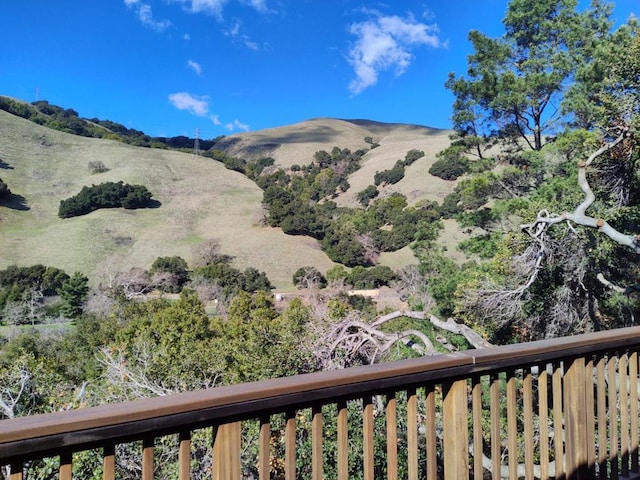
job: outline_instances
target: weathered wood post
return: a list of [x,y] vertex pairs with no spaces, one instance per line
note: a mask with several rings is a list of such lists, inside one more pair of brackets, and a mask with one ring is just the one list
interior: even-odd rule
[[468,451],[469,447],[467,389],[467,382],[465,378],[444,385],[443,422],[444,432],[444,480],[457,480],[469,478]]
[[213,480],[239,480],[241,477],[241,422],[234,422],[232,423],[217,426],[214,430],[213,457],[213,463],[212,476]]
[[592,478],[588,463],[588,442],[594,442],[593,438],[588,438],[587,431],[587,384],[585,358],[582,357],[567,361],[565,365],[564,385],[565,445],[565,467],[567,480],[580,480]]

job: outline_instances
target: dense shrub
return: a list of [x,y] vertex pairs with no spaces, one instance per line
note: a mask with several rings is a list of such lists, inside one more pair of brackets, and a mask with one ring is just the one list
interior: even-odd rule
[[357,193],[357,198],[361,205],[366,206],[368,205],[369,201],[373,199],[378,196],[379,192],[375,185],[369,185],[363,190]]
[[8,186],[5,182],[0,179],[0,200],[7,199],[11,197],[11,192]]
[[254,268],[250,267],[243,272],[224,262],[222,263],[215,263],[198,268],[193,271],[193,276],[203,278],[217,285],[222,288],[225,295],[234,295],[241,291],[252,293],[260,291],[264,291],[269,292],[273,287],[266,274]]
[[47,267],[39,264],[27,267],[10,266],[5,269],[0,271],[0,310],[2,310],[8,302],[14,302],[21,301],[26,293],[27,294],[33,289],[41,291],[44,296],[51,296],[56,294],[58,289],[70,278],[64,271],[54,267]]
[[124,184],[121,180],[120,182],[107,182],[89,187],[84,186],[78,195],[60,201],[58,216],[61,218],[68,218],[86,214],[101,208],[114,208],[123,207],[127,209],[143,208],[149,206],[152,195],[144,186]]
[[90,161],[88,164],[88,168],[92,174],[100,173],[104,173],[108,171],[109,170],[104,164],[102,161]]
[[422,150],[413,149],[408,151],[406,155],[405,154],[404,165],[405,167],[409,166],[413,163],[420,158],[422,158],[425,154]]
[[298,269],[293,275],[293,284],[300,288],[324,288],[327,284],[326,278],[314,267],[306,266]]
[[397,275],[387,266],[375,266],[367,269],[361,266],[356,266],[352,270],[346,278],[346,282],[351,285],[356,289],[369,289],[378,288],[382,286],[389,285],[389,283],[397,278]]
[[164,277],[160,285],[160,290],[172,293],[179,293],[184,285],[189,279],[188,263],[182,258],[178,256],[171,257],[158,257],[153,263],[150,270],[151,275],[161,275]]
[[395,184],[404,178],[405,170],[404,166],[402,161],[398,161],[395,166],[391,169],[380,172],[376,172],[374,178],[374,182],[376,186],[384,184]]
[[469,171],[469,161],[464,155],[464,149],[456,146],[451,146],[437,154],[438,160],[430,167],[429,172],[430,174],[446,180],[454,180]]

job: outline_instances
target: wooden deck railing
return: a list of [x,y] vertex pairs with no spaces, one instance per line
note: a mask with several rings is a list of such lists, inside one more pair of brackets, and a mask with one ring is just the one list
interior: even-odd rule
[[[204,464],[214,479],[268,478],[353,478],[376,479],[417,478],[458,480],[470,478],[482,479],[488,470],[493,478],[633,479],[639,473],[638,383],[638,352],[640,348],[640,326],[618,330],[423,358],[224,387],[164,397],[0,421],[0,464],[9,470],[11,480],[27,479],[34,460],[58,457],[59,479],[71,479],[76,457],[89,450],[99,455],[103,479],[122,478],[116,456],[122,445],[139,445],[138,478],[159,478],[159,445],[166,445],[166,438],[176,438],[175,471],[185,480]],[[210,456],[195,455],[191,437],[207,431],[213,445]],[[253,435],[246,425],[254,425]]]

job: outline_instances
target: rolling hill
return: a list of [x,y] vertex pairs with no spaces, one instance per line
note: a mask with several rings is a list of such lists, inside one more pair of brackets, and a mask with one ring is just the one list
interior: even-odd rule
[[[0,110],[0,176],[15,195],[11,202],[0,205],[0,269],[12,264],[25,266],[40,263],[64,269],[68,272],[81,271],[96,285],[107,275],[135,266],[148,268],[156,257],[179,255],[190,263],[195,247],[209,239],[218,239],[223,253],[234,256],[234,265],[243,269],[249,266],[264,270],[278,289],[291,289],[292,275],[300,266],[313,265],[324,272],[333,265],[314,239],[306,237],[285,235],[279,229],[262,226],[262,192],[253,181],[208,158],[175,151],[137,147],[110,140],[80,137],[43,127]],[[226,137],[214,147],[228,154],[245,158],[272,156],[280,167],[309,163],[317,150],[330,150],[335,146],[353,149],[370,148],[364,139],[370,136],[379,146],[364,155],[362,168],[349,179],[351,188],[336,200],[340,205],[354,205],[356,193],[372,183],[375,172],[390,168],[411,149],[422,149],[426,155],[408,168],[404,180],[387,188],[382,194],[398,191],[404,193],[412,204],[423,197],[440,201],[455,185],[427,174],[428,169],[435,159],[435,153],[448,144],[448,132],[410,125],[381,123],[363,120],[314,119],[294,125]],[[99,210],[87,215],[63,220],[57,217],[59,202],[78,193],[83,186],[118,180],[146,186],[160,204],[159,208],[138,210]],[[415,261],[409,250],[384,255],[381,262],[395,268]],[[109,169],[106,173],[92,174],[88,163],[100,161]]]

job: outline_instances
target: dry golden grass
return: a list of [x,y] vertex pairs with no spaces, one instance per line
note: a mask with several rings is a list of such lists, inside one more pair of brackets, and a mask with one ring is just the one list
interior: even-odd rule
[[[113,273],[134,266],[148,269],[156,257],[178,255],[190,262],[197,245],[213,238],[220,243],[222,252],[234,256],[234,266],[243,269],[250,266],[265,271],[278,289],[291,289],[292,274],[301,266],[312,265],[324,272],[333,265],[314,239],[284,235],[281,230],[260,225],[262,191],[253,182],[213,160],[177,152],[128,146],[114,141],[84,138],[48,129],[0,111],[0,167],[0,176],[14,193],[23,197],[29,210],[0,206],[0,269],[12,264],[25,266],[39,263],[58,267],[68,272],[82,271],[97,285],[105,271]],[[427,155],[409,168],[405,179],[395,186],[386,187],[384,192],[401,191],[413,202],[426,197],[440,201],[455,185],[429,175],[427,171],[437,152],[448,144],[448,132],[412,126],[360,121],[317,119],[295,125],[229,137],[231,155],[244,152],[265,154],[263,145],[281,145],[269,153],[281,167],[309,163],[317,150],[330,150],[335,146],[355,150],[368,147],[363,138],[370,136],[381,145],[364,156],[363,168],[350,178],[351,189],[337,200],[341,205],[354,205],[356,193],[372,183],[376,171],[390,168],[412,148],[423,149]],[[123,209],[100,210],[84,216],[62,220],[56,216],[60,200],[77,194],[82,186],[120,180],[128,183],[145,185],[162,205],[158,208],[128,211]],[[382,257],[383,263],[396,268],[416,262],[409,249]],[[103,163],[110,171],[93,175],[87,166],[90,161]]]

